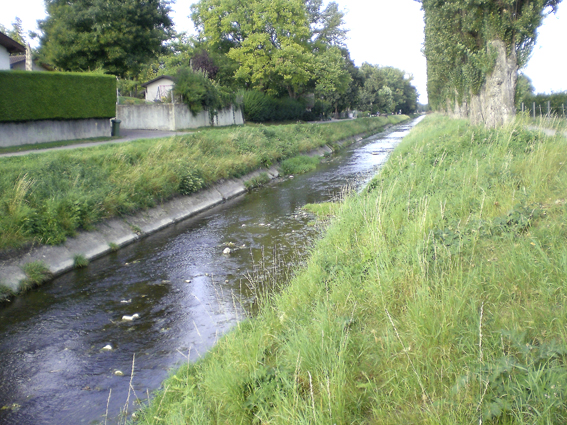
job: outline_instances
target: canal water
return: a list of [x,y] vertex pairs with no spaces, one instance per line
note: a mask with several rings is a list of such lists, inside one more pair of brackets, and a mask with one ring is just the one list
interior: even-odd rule
[[[169,228],[92,263],[88,267],[71,272],[14,300],[0,309],[0,423],[22,425],[123,423],[181,362],[197,360],[227,331],[238,321],[253,314],[257,295],[263,290],[256,282],[285,279],[286,271],[299,266],[319,232],[311,217],[300,209],[304,204],[333,200],[347,185],[359,189],[373,176],[392,150],[416,123],[419,119],[395,127],[356,143],[340,153],[325,160],[314,172],[292,178],[287,177]],[[140,316],[132,321],[122,319],[135,314]],[[230,254],[222,253],[230,247]]]

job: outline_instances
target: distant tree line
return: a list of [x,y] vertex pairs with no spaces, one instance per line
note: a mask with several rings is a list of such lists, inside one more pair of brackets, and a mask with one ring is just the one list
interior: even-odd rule
[[[47,17],[39,23],[40,34],[31,34],[41,39],[38,53],[42,61],[64,71],[95,71],[117,75],[122,93],[136,95],[141,83],[162,75],[171,75],[176,81],[176,90],[194,112],[204,108],[216,110],[230,103],[256,100],[264,104],[301,111],[301,118],[314,119],[356,109],[369,113],[411,113],[417,110],[417,92],[412,83],[413,77],[396,68],[365,63],[360,68],[355,65],[345,44],[347,31],[344,27],[344,14],[334,0],[325,5],[322,0],[201,0],[191,6],[191,17],[199,33],[195,38],[174,31],[169,0],[45,0]],[[20,20],[8,35],[24,38]],[[249,91],[259,92],[262,96],[243,95]]]
[[[535,115],[538,116],[549,114],[555,116],[564,117],[567,113],[567,91],[551,93],[550,94],[542,93],[536,93],[530,79],[526,76],[519,74],[516,91],[516,110],[521,112],[523,106],[523,111],[533,116],[533,108],[535,103]],[[548,101],[550,109],[548,110]]]

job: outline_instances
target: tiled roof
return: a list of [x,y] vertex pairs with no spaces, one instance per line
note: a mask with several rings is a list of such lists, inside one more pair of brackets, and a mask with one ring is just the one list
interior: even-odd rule
[[167,79],[173,81],[174,81],[173,77],[166,75],[162,75],[147,82],[143,84],[140,85],[143,87],[145,87],[152,83],[161,79]]
[[5,33],[0,32],[0,45],[4,46],[8,51],[10,53],[25,53],[25,47],[11,38],[4,34]]

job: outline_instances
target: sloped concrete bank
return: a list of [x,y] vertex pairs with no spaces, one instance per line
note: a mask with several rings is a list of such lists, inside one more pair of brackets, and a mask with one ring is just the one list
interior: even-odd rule
[[[24,271],[27,264],[40,262],[50,271],[44,282],[74,269],[76,256],[80,256],[90,261],[96,259],[158,231],[204,211],[247,192],[246,183],[255,179],[266,172],[271,180],[280,176],[276,165],[270,168],[257,170],[241,178],[223,181],[189,196],[179,197],[148,210],[142,211],[127,217],[109,219],[95,226],[95,230],[79,232],[77,236],[70,238],[63,244],[56,246],[43,245],[35,247],[20,255],[0,262],[0,285],[10,290],[12,294],[18,294],[28,277]],[[325,146],[301,155],[320,156],[328,155],[363,138],[377,133],[373,132],[369,134],[360,134],[333,144],[333,148]],[[388,124],[379,131],[382,131],[392,125]],[[2,300],[2,294],[0,290],[0,303]],[[4,301],[9,300],[5,295]]]

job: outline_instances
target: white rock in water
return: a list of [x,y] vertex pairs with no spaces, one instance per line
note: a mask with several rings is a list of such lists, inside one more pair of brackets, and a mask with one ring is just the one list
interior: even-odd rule
[[119,376],[124,376],[124,373],[122,371],[118,370],[117,369],[114,373],[114,375]]
[[139,318],[140,317],[137,313],[131,316],[125,315],[122,318],[123,321],[132,321]]
[[108,351],[112,350],[112,346],[111,345],[107,345],[103,347],[102,350]]
[[227,254],[227,255],[231,253],[231,249],[227,247],[228,248],[226,248],[223,250],[223,254]]

